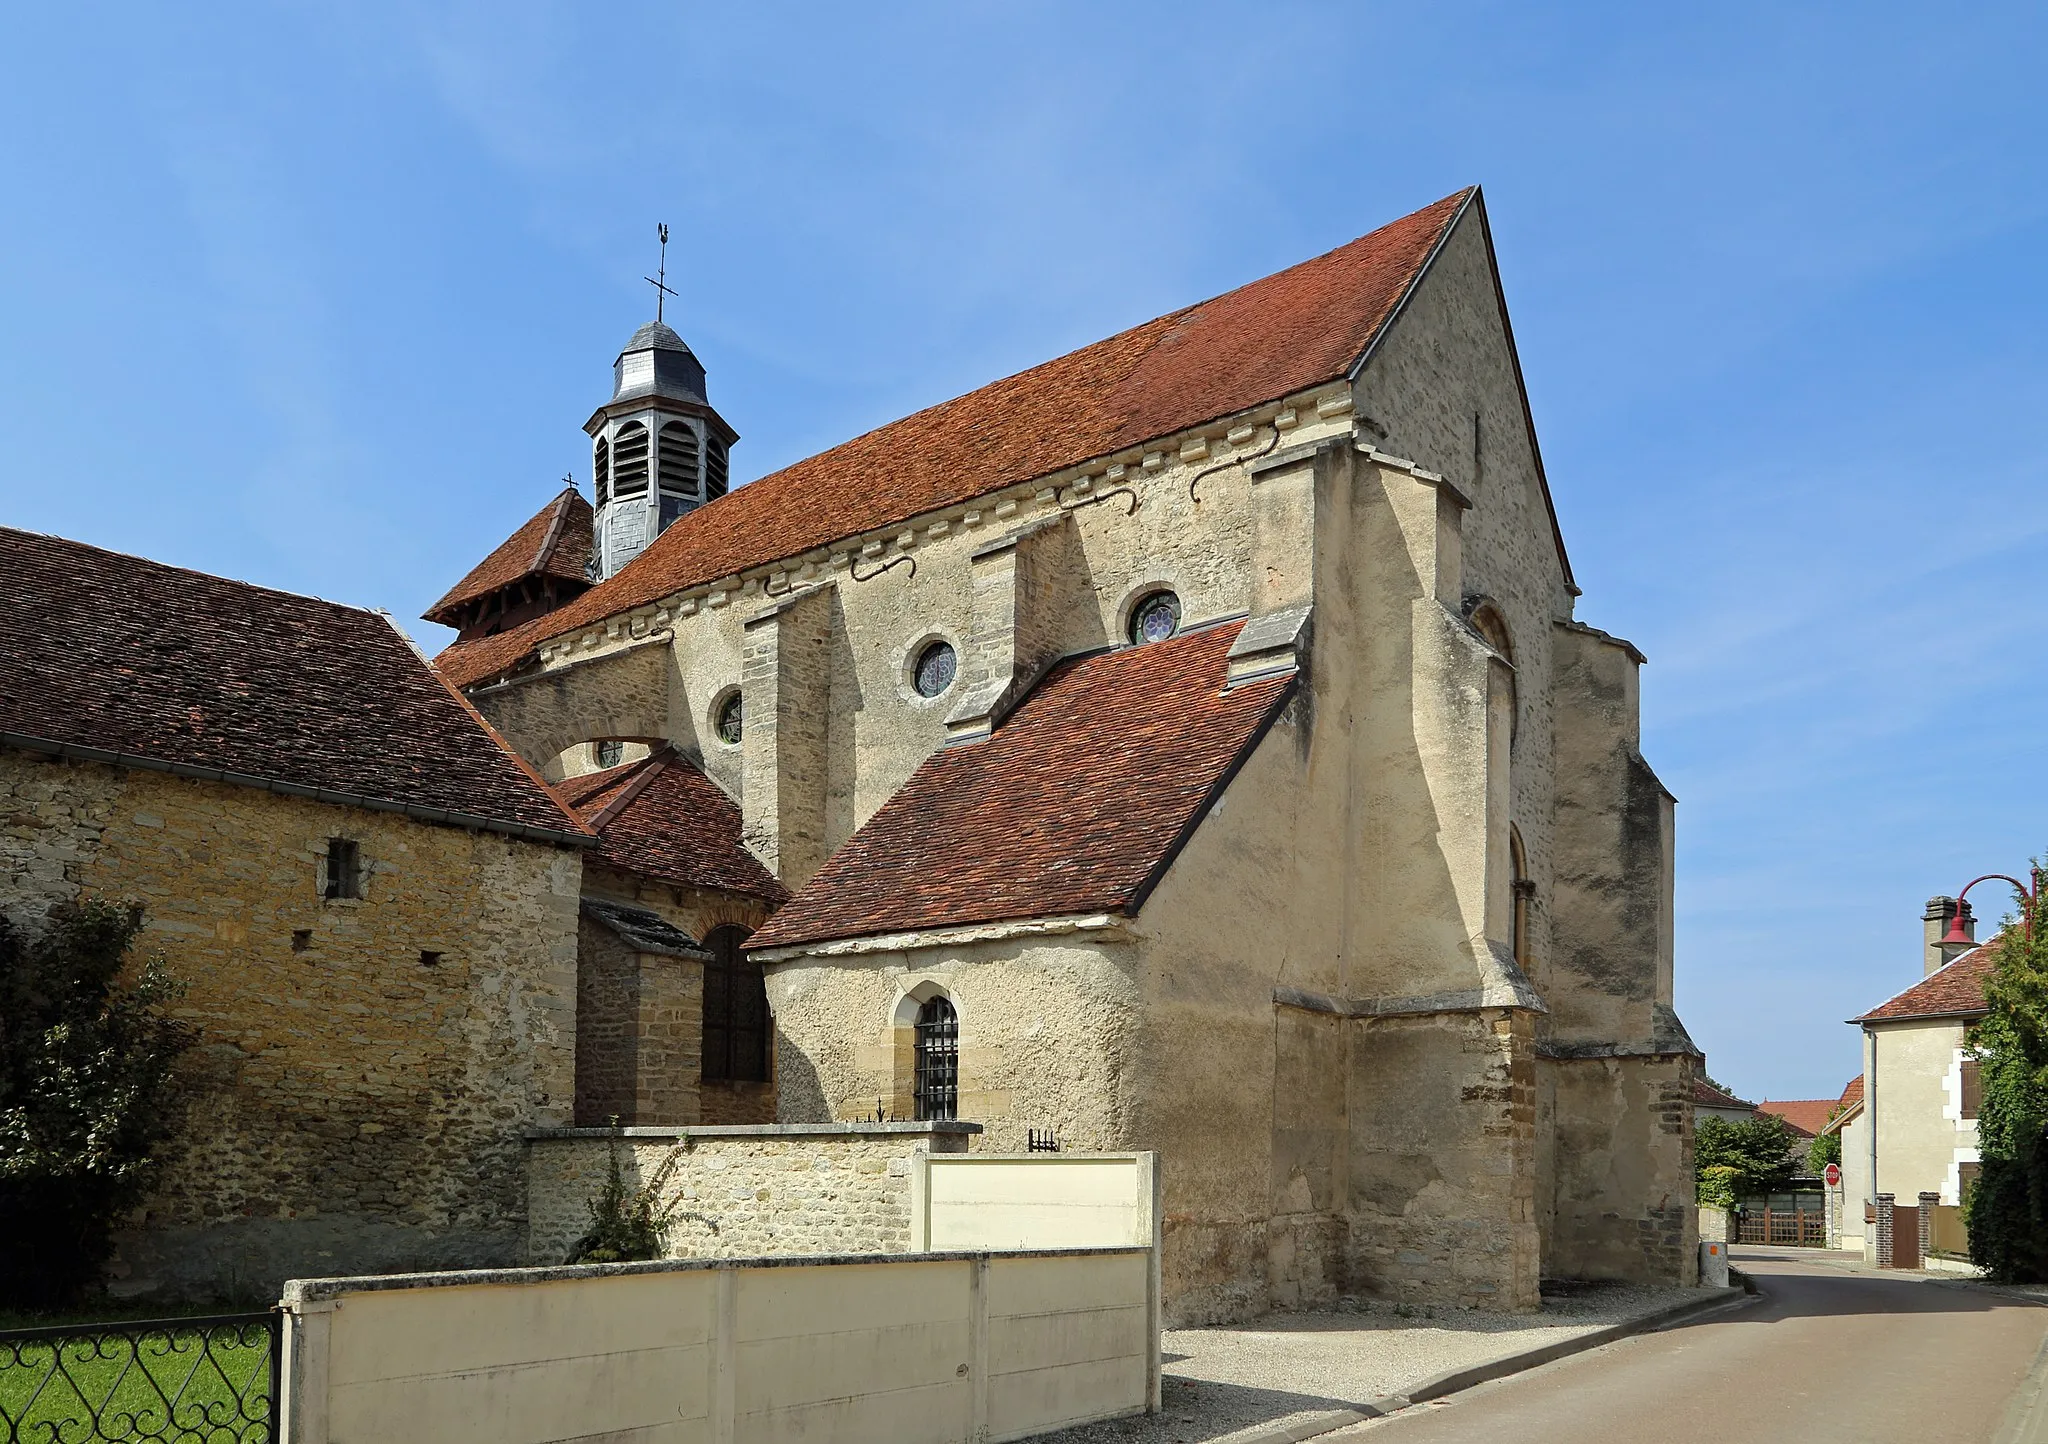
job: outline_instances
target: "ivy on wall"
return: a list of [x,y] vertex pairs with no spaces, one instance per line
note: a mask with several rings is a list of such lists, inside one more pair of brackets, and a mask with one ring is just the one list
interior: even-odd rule
[[[2037,916],[2031,929],[2011,919],[1999,937],[1995,967],[1986,987],[1989,1015],[1971,1032],[1970,1047],[1980,1063],[1982,1092],[1977,1122],[1981,1163],[1978,1181],[1962,1201],[1972,1260],[1998,1282],[2048,1283],[2048,938]],[[2037,862],[2031,870],[2035,898],[2039,897],[2045,870]]]

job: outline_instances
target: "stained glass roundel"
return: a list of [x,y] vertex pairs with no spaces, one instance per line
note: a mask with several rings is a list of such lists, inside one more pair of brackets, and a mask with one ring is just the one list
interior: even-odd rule
[[1178,628],[1180,617],[1180,607],[1177,597],[1171,591],[1160,591],[1147,596],[1133,611],[1130,626],[1130,639],[1135,645],[1165,640],[1174,635]]
[[721,704],[717,713],[715,727],[719,739],[728,745],[737,745],[743,738],[743,701],[741,693],[735,689]]
[[953,646],[941,641],[930,644],[919,654],[914,671],[914,687],[919,694],[927,698],[939,696],[952,685],[957,673],[957,657]]

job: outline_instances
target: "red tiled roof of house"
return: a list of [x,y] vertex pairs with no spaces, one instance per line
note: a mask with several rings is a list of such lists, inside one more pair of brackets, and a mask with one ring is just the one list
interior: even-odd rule
[[1846,1084],[1839,1100],[1839,1106],[1846,1109],[1862,1101],[1864,1086],[1864,1076],[1860,1074],[1854,1077]]
[[529,577],[548,576],[580,582],[585,581],[594,543],[593,507],[572,487],[567,487],[492,552],[423,615],[426,620],[451,624],[448,614],[469,603]]
[[1795,1131],[1807,1137],[1816,1136],[1829,1118],[1841,1105],[1838,1099],[1762,1101],[1757,1105],[1760,1112],[1774,1115],[1782,1119]]
[[1758,1106],[1718,1088],[1703,1078],[1695,1077],[1692,1084],[1691,1099],[1695,1105],[1729,1108],[1754,1109]]
[[741,842],[741,809],[696,767],[666,747],[641,761],[559,782],[555,790],[601,840],[587,856],[590,863],[687,886],[740,892],[779,903],[789,896],[786,889]]
[[753,949],[994,921],[1108,912],[1135,913],[1199,819],[1277,714],[1292,687],[1292,677],[1270,678],[1223,691],[1226,655],[1242,623],[1229,623],[1160,642],[1073,658],[1057,666],[987,740],[943,749],[925,761],[907,782],[749,942]]
[[1988,1012],[1984,985],[1995,969],[1998,951],[1995,939],[1960,956],[1880,1006],[1849,1021],[1860,1022],[1942,1017],[1968,1017]]
[[380,613],[237,582],[43,535],[0,527],[0,739],[16,745],[58,744],[177,769],[229,773],[228,781],[284,784],[275,790],[325,793],[438,819],[581,840],[588,835],[535,774]]
[[1061,470],[1069,466],[1346,377],[1387,324],[1477,189],[1468,188],[1317,258],[1150,322],[902,419],[746,485],[683,516],[617,575],[553,613],[501,634],[453,644],[436,659],[444,674],[464,687],[517,668],[540,642],[684,590]]

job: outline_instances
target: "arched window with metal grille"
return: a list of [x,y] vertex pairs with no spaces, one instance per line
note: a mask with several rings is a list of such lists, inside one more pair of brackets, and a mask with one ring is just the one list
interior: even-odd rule
[[742,947],[751,930],[733,924],[712,929],[704,941],[710,956],[703,969],[701,1077],[706,1081],[768,1081],[772,1026],[761,966],[747,958]]
[[938,994],[920,1005],[915,1026],[913,1101],[917,1120],[949,1120],[958,1117],[958,1021],[955,1009],[948,998]]

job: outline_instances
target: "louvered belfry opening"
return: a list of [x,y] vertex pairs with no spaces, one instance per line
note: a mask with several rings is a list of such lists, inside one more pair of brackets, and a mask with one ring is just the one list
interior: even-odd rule
[[955,1008],[945,996],[935,996],[920,1006],[916,1022],[914,1092],[915,1117],[919,1121],[956,1119],[958,1115],[958,1022]]
[[610,450],[608,442],[603,435],[599,435],[595,443],[593,462],[593,488],[596,506],[601,507],[607,504],[609,497],[609,470]]
[[704,942],[712,957],[705,963],[703,983],[701,1077],[706,1081],[769,1081],[769,1045],[772,1027],[761,966],[747,959],[742,948],[750,930],[729,924],[712,930]]
[[695,498],[698,493],[699,450],[695,429],[685,422],[673,421],[662,426],[659,437],[658,479],[661,489]]
[[612,459],[612,491],[614,496],[621,497],[644,494],[648,483],[649,435],[645,426],[638,422],[631,422],[619,428],[615,436]]
[[710,438],[706,453],[705,484],[704,499],[708,501],[724,495],[728,489],[728,461],[726,447],[723,441],[714,436]]

